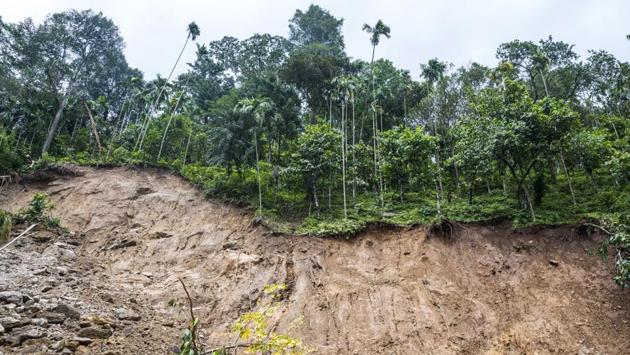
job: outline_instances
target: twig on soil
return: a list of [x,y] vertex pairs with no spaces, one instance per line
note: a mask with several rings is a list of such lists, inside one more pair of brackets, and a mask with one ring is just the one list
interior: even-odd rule
[[196,332],[197,324],[193,309],[193,303],[190,295],[184,283],[181,278],[177,278],[182,285],[188,299],[190,313],[191,321],[191,340],[193,348],[195,354],[199,354],[199,352],[196,343]]
[[23,236],[37,225],[37,223],[36,223],[34,224],[33,224],[24,231],[19,235],[11,241],[0,248],[0,251],[4,250],[6,248],[14,242]]

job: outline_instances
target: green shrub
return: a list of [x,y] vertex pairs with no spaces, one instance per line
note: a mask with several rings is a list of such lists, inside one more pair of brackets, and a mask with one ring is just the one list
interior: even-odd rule
[[[20,221],[28,222],[31,223],[46,222],[47,224],[51,223],[52,218],[50,216],[46,216],[45,213],[53,209],[54,205],[50,201],[48,197],[45,193],[36,193],[33,198],[29,203],[27,207],[19,212],[18,217]],[[58,220],[52,222],[53,225],[58,224]]]

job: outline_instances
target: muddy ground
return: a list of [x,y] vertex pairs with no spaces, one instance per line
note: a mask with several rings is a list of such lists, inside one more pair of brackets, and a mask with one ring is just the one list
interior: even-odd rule
[[[61,235],[39,230],[0,254],[0,324],[5,324],[0,353],[52,353],[167,354],[177,345],[187,318],[185,295],[177,278],[186,281],[202,324],[202,342],[208,349],[235,340],[229,328],[241,313],[254,309],[265,284],[283,282],[290,288],[278,313],[278,329],[301,339],[322,354],[630,354],[630,296],[612,282],[612,265],[590,255],[599,247],[599,238],[580,235],[570,226],[514,232],[508,225],[458,227],[455,240],[427,236],[423,227],[406,230],[373,230],[349,240],[283,236],[273,236],[261,226],[253,226],[251,212],[207,200],[196,188],[167,172],[151,169],[80,169],[84,176],[63,177],[47,183],[28,184],[26,192],[17,184],[0,190],[0,208],[15,211],[25,206],[36,191],[47,192],[56,206],[53,212],[71,232]],[[168,306],[171,299],[181,306]]]

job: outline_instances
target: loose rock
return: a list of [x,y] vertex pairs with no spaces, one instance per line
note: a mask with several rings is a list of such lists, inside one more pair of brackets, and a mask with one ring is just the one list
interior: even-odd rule
[[34,318],[29,322],[33,325],[38,326],[44,328],[48,327],[48,323],[47,319],[43,318]]
[[80,345],[88,345],[94,341],[90,338],[84,337],[75,337],[71,340],[74,342],[75,342]]
[[67,317],[66,315],[62,313],[52,312],[43,312],[39,314],[40,319],[41,318],[46,318],[49,323],[54,324],[59,324],[64,322]]
[[40,329],[36,328],[25,328],[15,331],[6,337],[4,341],[13,346],[19,346],[25,341],[29,339],[36,339],[44,337],[47,335],[45,332]]
[[7,317],[0,318],[0,325],[7,331],[11,331],[12,329],[21,327],[29,323],[28,321],[24,321],[11,316]]
[[0,292],[0,302],[7,303],[20,304],[24,301],[25,295],[20,292],[14,291],[2,291],[4,292]]
[[89,338],[106,339],[110,337],[112,335],[112,331],[110,329],[94,327],[88,327],[81,329],[78,333],[78,337]]
[[61,313],[65,315],[69,318],[76,319],[78,320],[80,317],[80,312],[75,308],[69,305],[64,303],[61,303],[57,305],[57,307],[53,310],[56,312]]
[[114,313],[118,319],[122,320],[139,321],[141,318],[141,316],[134,312],[130,310],[122,308],[117,308],[119,309],[114,310]]

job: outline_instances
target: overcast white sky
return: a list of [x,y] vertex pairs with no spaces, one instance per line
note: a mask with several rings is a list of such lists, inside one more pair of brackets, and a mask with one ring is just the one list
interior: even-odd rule
[[[201,30],[199,41],[205,43],[228,35],[244,39],[257,32],[284,35],[288,34],[288,22],[296,8],[306,9],[310,3],[315,3],[331,11],[334,16],[344,18],[343,30],[348,54],[353,57],[368,60],[371,52],[368,37],[361,29],[363,22],[373,24],[380,18],[391,27],[392,38],[383,40],[377,51],[377,57],[386,57],[402,68],[409,69],[417,79],[419,63],[435,57],[465,66],[474,60],[490,66],[496,64],[495,53],[498,44],[517,38],[523,40],[536,40],[552,35],[557,39],[576,45],[576,51],[583,56],[588,49],[605,49],[624,61],[630,60],[630,42],[624,38],[630,31],[630,0],[433,0],[413,1],[391,0],[324,0],[318,1],[304,0],[181,0],[177,1],[121,0],[0,0],[0,15],[5,21],[14,22],[30,16],[38,23],[46,14],[72,8],[83,9],[89,8],[102,12],[117,24],[127,44],[126,53],[129,64],[145,72],[145,78],[151,78],[158,73],[168,73],[185,39],[187,23],[196,20]],[[183,58],[187,62],[194,60],[194,46],[190,46]],[[180,65],[179,72],[185,70],[185,65]]]

